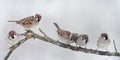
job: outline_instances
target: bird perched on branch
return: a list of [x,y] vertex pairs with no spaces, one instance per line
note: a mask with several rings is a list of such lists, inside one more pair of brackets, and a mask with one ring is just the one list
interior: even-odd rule
[[76,43],[76,46],[85,46],[88,42],[89,38],[88,40],[88,35],[86,34],[82,34],[80,35],[76,33],[71,33],[70,31],[64,30],[59,27],[57,23],[54,23],[54,24],[57,29],[57,33],[60,40],[62,42],[69,45],[74,42]]
[[10,32],[9,30],[8,36],[6,40],[7,41],[9,46],[12,46],[20,41],[20,35],[13,30],[11,30]]
[[70,45],[71,41],[70,38],[71,32],[66,30],[61,29],[58,25],[57,23],[53,23],[57,29],[57,33],[59,38],[62,43],[66,43],[64,44]]
[[76,34],[72,34],[71,39],[73,41],[76,43],[76,47],[86,46],[85,47],[85,49],[87,44],[89,40],[89,39],[87,34],[79,34],[81,35]]
[[27,30],[29,30],[37,25],[38,25],[38,24],[40,21],[42,17],[40,14],[35,14],[35,16],[29,16],[19,20],[20,21],[7,21],[10,22],[16,22],[16,24],[18,24],[22,26]]
[[98,46],[97,50],[99,48],[106,49],[107,52],[107,49],[110,44],[110,40],[107,33],[101,33],[101,35],[97,41],[97,48]]

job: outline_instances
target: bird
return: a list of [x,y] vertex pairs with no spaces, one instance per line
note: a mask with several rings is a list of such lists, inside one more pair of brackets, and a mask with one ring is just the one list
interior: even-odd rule
[[79,34],[72,34],[74,35],[70,38],[75,42],[77,48],[78,47],[84,46],[86,49],[86,45],[88,44],[89,39],[87,34],[83,34],[77,35]]
[[69,45],[70,45],[71,42],[70,38],[71,32],[66,30],[64,30],[59,27],[57,23],[53,23],[57,29],[57,33],[58,37],[62,43]]
[[20,35],[13,30],[9,31],[6,41],[7,41],[9,47],[10,47],[19,42],[20,40]]
[[40,14],[35,14],[35,16],[29,16],[19,20],[20,21],[13,21],[11,20],[7,22],[16,22],[16,24],[18,24],[25,28],[25,30],[30,30],[37,25],[38,25],[38,24],[40,21],[42,17]]
[[98,40],[97,41],[97,50],[99,48],[106,49],[107,52],[107,48],[108,48],[110,44],[110,40],[107,33],[101,33],[101,34]]

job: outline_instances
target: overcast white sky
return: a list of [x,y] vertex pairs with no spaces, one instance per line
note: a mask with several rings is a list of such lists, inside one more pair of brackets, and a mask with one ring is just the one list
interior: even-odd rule
[[[7,53],[9,49],[8,48],[7,43],[5,40],[6,37],[9,30],[15,30],[19,33],[21,33],[25,31],[20,27],[22,26],[17,25],[14,23],[9,23],[6,21],[11,20],[18,20],[27,16],[30,16],[35,14],[38,13],[42,15],[42,19],[38,26],[32,31],[36,31],[34,32],[39,33],[38,29],[40,26],[43,31],[49,36],[55,39],[57,39],[56,29],[53,24],[53,22],[57,22],[60,26],[62,28],[69,31],[78,33],[80,34],[85,33],[89,35],[89,38],[90,40],[87,46],[87,48],[97,49],[96,48],[96,41],[98,38],[100,33],[105,32],[107,32],[108,33],[111,40],[111,41],[115,40],[116,42],[117,48],[120,53],[120,27],[119,29],[120,23],[120,0],[0,0],[0,34],[1,32],[0,39],[0,60],[3,60]],[[30,39],[19,47],[14,52],[10,57],[9,60],[81,60],[79,59],[86,60],[106,60],[104,59],[111,60],[120,60],[120,57],[112,57],[96,55],[92,54],[88,54],[81,52],[77,52],[62,48],[46,42],[36,39],[37,40]],[[109,46],[108,51],[114,52],[113,44],[111,42],[110,48]]]

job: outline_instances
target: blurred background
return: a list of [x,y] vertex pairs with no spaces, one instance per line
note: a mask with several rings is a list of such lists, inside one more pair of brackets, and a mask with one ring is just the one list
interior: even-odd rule
[[[109,39],[110,37],[111,41],[115,40],[117,49],[120,53],[120,27],[119,29],[120,23],[120,0],[0,0],[0,43],[0,60],[4,60],[4,56],[5,57],[9,50],[9,48],[6,41],[5,40],[9,31],[12,30],[14,30],[18,32],[18,33],[22,33],[25,32],[23,28],[20,26],[14,23],[10,23],[6,21],[11,20],[18,20],[28,16],[34,15],[34,14],[38,13],[42,15],[42,19],[37,27],[33,29],[33,31],[41,35],[42,35],[39,31],[38,29],[39,27],[50,37],[56,40],[58,39],[56,32],[56,28],[54,27],[53,22],[57,22],[62,29],[69,30],[69,31],[81,34],[85,33],[89,35],[89,40],[90,40],[87,46],[87,48],[97,49],[96,48],[96,42],[99,36],[102,32],[105,32],[109,34]],[[57,46],[50,43],[45,42],[37,39],[36,40],[30,39],[24,43],[14,51],[8,60],[81,60],[79,59],[86,60],[120,60],[120,57],[109,56],[105,56],[97,55],[81,52],[71,51],[71,50],[60,47]],[[112,41],[110,47],[109,45],[108,51],[114,52],[114,49]]]

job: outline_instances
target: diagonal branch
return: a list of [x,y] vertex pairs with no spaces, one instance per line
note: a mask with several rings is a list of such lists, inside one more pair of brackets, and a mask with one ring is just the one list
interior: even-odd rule
[[[8,60],[9,57],[10,57],[11,54],[13,53],[15,49],[18,48],[22,43],[26,42],[27,40],[30,39],[30,37],[26,34],[33,33],[31,34],[31,38],[34,38],[35,35],[34,32],[31,31],[31,30],[27,30],[27,32],[24,33],[19,35],[27,35],[27,36],[25,36],[26,37],[18,42],[18,43],[15,44],[16,44],[9,48],[10,49],[7,55],[5,56],[4,60]],[[44,38],[41,36],[38,37],[41,38],[41,39]],[[27,36],[28,36],[28,37]]]
[[[75,51],[79,51],[87,53],[97,54],[100,55],[113,56],[119,56],[120,58],[120,53],[114,52],[103,51],[99,51],[91,49],[81,48],[83,47],[77,47],[77,48],[74,46],[67,45],[62,43],[58,41],[56,41],[53,39],[47,36],[46,39],[44,39],[42,40],[53,44],[61,47],[69,49]],[[34,34],[37,36],[35,37],[39,39],[39,35],[38,34]],[[42,32],[45,36],[46,34],[42,31],[41,29],[41,34]],[[41,39],[40,38],[40,40],[41,40]]]
[[11,47],[10,46],[10,50],[7,55],[4,59],[4,60],[8,60],[9,56],[13,53],[13,51],[23,43],[29,39],[25,38],[23,39],[16,44]]
[[39,31],[42,33],[43,33],[44,36],[48,36],[42,31],[39,27]]
[[[74,46],[67,45],[58,41],[56,41],[53,39],[47,36],[46,35],[42,30],[40,32],[44,33],[45,36],[42,36],[33,32],[34,31],[31,31],[32,35],[31,39],[32,38],[36,38],[43,41],[48,42],[63,48],[69,49],[73,51],[80,51],[81,52],[94,54],[108,56],[116,56],[120,57],[120,53],[116,52],[111,52],[103,51],[99,51],[91,49],[84,48],[80,47],[77,47],[77,48]],[[25,38],[23,39],[16,44],[11,47],[10,46],[10,50],[4,60],[8,60],[9,56],[13,53],[13,51],[17,48],[23,43],[29,39],[31,38]]]
[[37,34],[34,34],[37,36],[35,37],[46,42],[48,42],[61,47],[64,48],[70,49],[70,50],[74,51],[78,51],[86,53],[96,54],[99,55],[112,56],[116,56],[120,57],[120,53],[114,52],[103,51],[99,51],[91,49],[81,48],[83,47],[77,47],[77,48],[74,46],[67,45],[58,41],[56,41],[53,39],[49,37],[45,37],[44,39],[38,38],[41,37]]

